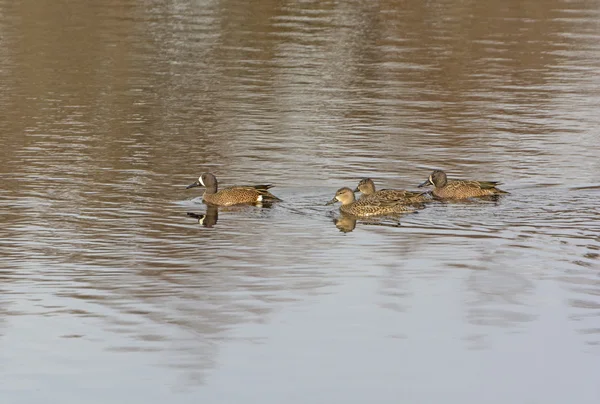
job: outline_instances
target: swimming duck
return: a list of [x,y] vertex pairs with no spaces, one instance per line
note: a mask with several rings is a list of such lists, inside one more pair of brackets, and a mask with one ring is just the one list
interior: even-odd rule
[[415,211],[415,207],[404,203],[401,201],[389,201],[364,198],[356,201],[353,190],[347,187],[343,187],[337,191],[333,199],[327,202],[327,206],[333,204],[339,201],[343,205],[339,208],[341,212],[360,217],[388,215]]
[[204,173],[199,177],[197,181],[189,185],[186,189],[197,187],[205,187],[205,191],[203,195],[203,201],[210,204],[224,206],[228,206],[240,204],[258,204],[264,202],[280,201],[281,199],[267,191],[273,186],[269,184],[264,185],[234,186],[225,188],[219,191],[216,177],[211,173]]
[[494,181],[479,181],[457,180],[448,180],[445,172],[441,170],[435,170],[425,182],[421,183],[418,187],[422,187],[432,185],[434,186],[432,193],[434,197],[442,199],[463,199],[475,197],[491,196],[509,193],[495,187],[502,183]]
[[361,200],[364,198],[370,198],[385,201],[398,201],[402,200],[406,203],[421,203],[427,201],[428,199],[425,195],[426,193],[403,190],[390,189],[376,190],[373,180],[369,178],[365,178],[360,181],[357,187],[354,191],[362,193]]

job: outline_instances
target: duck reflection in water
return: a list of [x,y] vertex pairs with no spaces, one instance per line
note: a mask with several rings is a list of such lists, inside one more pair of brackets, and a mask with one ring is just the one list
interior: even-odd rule
[[259,208],[263,209],[270,209],[274,205],[272,202],[264,201],[262,203],[258,203],[254,204],[254,207],[247,207],[238,206],[224,207],[211,204],[210,203],[206,204],[206,213],[202,213],[188,212],[187,215],[196,219],[197,219],[199,224],[205,227],[210,228],[214,227],[217,223],[219,214],[219,210],[227,212],[237,212],[244,211],[247,209]]
[[340,232],[347,233],[354,231],[358,221],[362,225],[382,226],[389,227],[401,227],[401,223],[392,221],[393,217],[382,217],[362,218],[340,212],[340,216],[332,219],[332,220],[336,227]]
[[207,209],[205,214],[200,214],[192,212],[188,212],[187,215],[196,219],[197,219],[199,224],[205,227],[211,228],[217,224],[218,218],[218,207],[214,205],[207,205]]
[[354,216],[341,213],[339,217],[333,219],[333,222],[338,229],[342,232],[347,233],[352,232],[356,226],[357,218]]

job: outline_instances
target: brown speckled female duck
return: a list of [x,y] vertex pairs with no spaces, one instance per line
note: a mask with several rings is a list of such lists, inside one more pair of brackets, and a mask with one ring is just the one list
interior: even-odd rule
[[360,192],[362,195],[361,200],[365,198],[374,199],[385,201],[403,201],[408,204],[415,203],[422,203],[428,200],[424,193],[393,189],[385,189],[376,191],[375,185],[372,179],[366,178],[360,181],[354,192]]
[[475,197],[492,196],[509,193],[495,187],[502,183],[494,181],[477,181],[455,180],[448,180],[445,172],[438,170],[434,170],[427,180],[418,186],[421,187],[432,185],[434,186],[432,193],[434,197],[442,199],[463,199]]
[[390,215],[415,211],[415,207],[404,203],[400,201],[388,201],[365,198],[356,201],[353,190],[347,187],[343,187],[338,190],[334,198],[327,203],[328,206],[339,201],[343,204],[340,208],[341,212],[360,217],[377,216]]
[[199,177],[197,181],[189,185],[186,189],[202,186],[206,188],[203,197],[203,201],[209,204],[224,206],[228,206],[240,204],[257,204],[265,202],[281,201],[267,190],[273,186],[269,184],[265,185],[237,186],[229,187],[218,191],[218,185],[216,177],[210,173],[204,173]]

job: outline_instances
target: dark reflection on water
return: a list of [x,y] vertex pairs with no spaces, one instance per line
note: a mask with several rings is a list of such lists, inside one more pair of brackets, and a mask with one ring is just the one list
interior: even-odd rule
[[340,232],[347,233],[352,232],[356,227],[358,222],[363,226],[367,226],[369,225],[374,226],[397,227],[401,227],[400,218],[400,214],[396,217],[392,216],[388,216],[367,218],[360,218],[340,212],[339,216],[333,218],[333,222]]
[[[9,403],[38,402],[50,396],[62,402],[186,402],[192,398],[215,402],[297,402],[298,380],[314,402],[397,402],[400,395],[410,402],[480,402],[483,394],[489,402],[597,402],[598,346],[600,339],[600,211],[598,207],[600,66],[597,2],[388,2],[184,1],[0,2],[0,170],[3,182],[0,195],[0,396]],[[391,220],[352,220],[323,205],[340,186],[352,186],[367,175],[383,188],[413,189],[436,168],[443,168],[454,178],[501,180],[510,194],[497,201],[433,202],[418,213]],[[209,170],[225,184],[270,182],[284,202],[268,207],[247,206],[215,210],[184,190],[190,179]]]
[[198,220],[198,224],[199,224],[205,227],[211,228],[215,226],[218,220],[218,207],[210,205],[206,207],[206,213],[200,213],[188,212],[187,215],[194,218]]

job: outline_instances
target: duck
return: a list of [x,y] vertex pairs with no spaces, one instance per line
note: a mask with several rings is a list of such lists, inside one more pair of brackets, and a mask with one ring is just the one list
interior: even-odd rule
[[448,180],[445,172],[441,170],[434,170],[427,180],[417,186],[421,187],[433,185],[432,195],[439,199],[464,199],[476,197],[491,196],[495,196],[509,193],[496,187],[502,184],[501,182],[493,181],[456,180]]
[[374,182],[371,178],[363,178],[358,184],[354,192],[359,192],[362,194],[360,198],[361,200],[365,198],[386,201],[393,201],[404,200],[405,203],[422,203],[428,200],[425,192],[414,192],[405,190],[393,189],[388,189],[376,190]]
[[264,202],[282,201],[277,197],[267,190],[274,186],[270,184],[260,185],[235,186],[224,188],[218,191],[218,183],[216,177],[211,173],[203,173],[195,182],[187,186],[186,189],[197,187],[204,187],[205,191],[202,198],[205,203],[220,206],[229,206],[243,204],[260,204]]
[[356,200],[353,189],[346,187],[342,187],[336,191],[335,197],[325,204],[330,205],[341,201],[340,212],[359,217],[363,217],[389,215],[411,212],[417,210],[414,206],[406,204],[401,201],[368,199],[368,198]]

